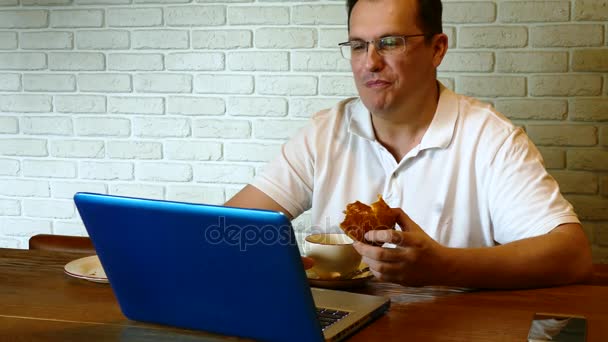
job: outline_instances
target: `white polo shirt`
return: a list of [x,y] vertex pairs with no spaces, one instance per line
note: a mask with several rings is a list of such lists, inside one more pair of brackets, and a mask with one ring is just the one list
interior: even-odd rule
[[573,208],[560,194],[558,184],[545,170],[541,155],[525,133],[489,105],[468,97],[458,95],[441,85],[438,107],[434,117],[419,145],[414,148],[399,162],[376,140],[369,112],[358,97],[344,100],[332,108],[315,114],[308,125],[282,147],[280,155],[266,167],[264,172],[254,179],[252,185],[264,192],[295,217],[312,207],[312,229],[319,231],[339,231],[338,225],[344,218],[343,211],[348,203],[358,200],[371,204],[380,193],[391,207],[400,207],[434,239],[444,245],[454,247],[471,247],[492,246],[543,234],[564,223],[579,222]]

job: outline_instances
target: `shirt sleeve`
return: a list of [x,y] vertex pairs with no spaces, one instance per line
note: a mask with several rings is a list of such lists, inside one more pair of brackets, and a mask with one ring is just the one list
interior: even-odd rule
[[495,241],[502,244],[525,238],[541,235],[549,232],[560,224],[569,223],[580,223],[570,203],[561,195],[558,184],[552,176],[546,171],[541,154],[527,136],[519,127],[511,133],[498,150],[489,167],[490,178],[488,176],[489,204]]
[[295,136],[282,146],[279,155],[265,167],[263,171],[257,176],[256,176],[251,184],[263,192],[270,197],[289,212],[294,218],[310,208],[312,203],[312,198],[314,174],[314,150],[313,146],[314,130],[311,124],[299,130]]

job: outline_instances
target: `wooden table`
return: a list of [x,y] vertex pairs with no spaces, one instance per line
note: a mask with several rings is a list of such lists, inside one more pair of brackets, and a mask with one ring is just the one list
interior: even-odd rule
[[[389,312],[351,337],[350,341],[392,341],[397,340],[424,341],[525,341],[533,314],[537,312],[547,312],[582,315],[588,318],[588,341],[608,341],[608,287],[581,285],[529,290],[509,291],[483,291],[463,292],[456,289],[440,288],[408,288],[386,283],[371,282],[368,286],[358,289],[357,292],[389,296],[392,302]],[[83,256],[78,254],[23,250],[0,249],[0,339],[10,341],[194,341],[224,340],[227,338],[211,334],[131,321],[122,315],[109,285],[94,283],[69,277],[63,273],[63,267],[67,262]]]

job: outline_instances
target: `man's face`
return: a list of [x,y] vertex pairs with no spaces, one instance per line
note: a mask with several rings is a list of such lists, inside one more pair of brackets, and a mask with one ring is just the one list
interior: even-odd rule
[[[419,103],[419,97],[428,96],[427,92],[430,82],[435,85],[434,45],[427,45],[422,37],[413,37],[406,40],[406,52],[395,55],[379,55],[372,43],[368,47],[368,52],[360,57],[351,59],[351,65],[357,89],[363,102],[372,113],[379,115],[393,115],[401,111],[413,109],[406,107],[408,103]],[[417,23],[417,0],[381,0],[377,1],[359,0],[352,10],[350,22],[349,40],[358,39],[368,41],[392,35],[410,35],[424,33]]]

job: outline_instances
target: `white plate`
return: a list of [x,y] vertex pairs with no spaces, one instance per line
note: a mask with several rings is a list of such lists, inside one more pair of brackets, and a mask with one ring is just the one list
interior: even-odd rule
[[107,277],[103,268],[102,267],[97,255],[96,255],[86,257],[74,260],[68,263],[64,267],[64,272],[68,275],[77,278],[100,283],[109,283]]
[[369,280],[373,278],[373,274],[368,270],[364,269],[368,266],[362,262],[358,270],[363,271],[352,278],[346,279],[342,278],[328,279],[321,279],[311,270],[306,270],[307,277],[310,285],[316,287],[320,287],[334,289],[344,289],[358,287],[366,284]]

